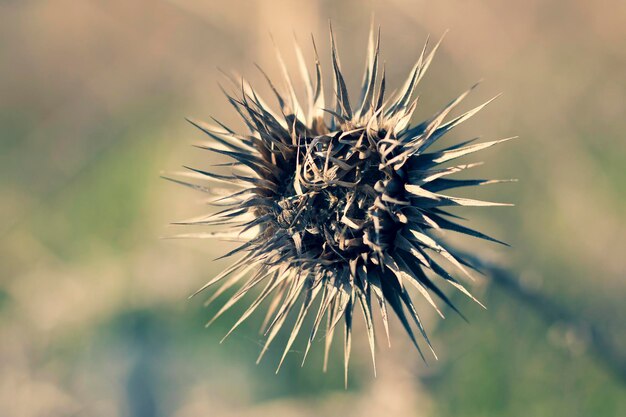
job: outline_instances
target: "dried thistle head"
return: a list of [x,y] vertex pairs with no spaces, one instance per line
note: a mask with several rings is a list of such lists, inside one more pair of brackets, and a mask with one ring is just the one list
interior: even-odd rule
[[271,299],[264,325],[266,340],[259,361],[293,309],[298,310],[279,368],[309,313],[313,318],[303,361],[321,327],[326,335],[324,368],[336,326],[343,320],[346,376],[350,353],[352,324],[355,307],[363,313],[375,368],[374,302],[378,305],[388,340],[388,306],[393,310],[423,358],[422,352],[412,329],[412,321],[432,352],[425,329],[406,287],[411,284],[443,318],[431,294],[458,312],[437,283],[444,281],[478,302],[449,271],[449,265],[468,277],[472,264],[443,243],[438,232],[453,231],[492,241],[498,241],[458,223],[456,217],[445,210],[452,206],[500,206],[504,204],[467,199],[442,194],[452,188],[489,184],[501,181],[454,179],[449,176],[478,164],[452,165],[448,162],[507,140],[478,143],[465,142],[437,151],[428,150],[439,138],[483,108],[486,103],[447,121],[447,116],[471,91],[466,91],[431,118],[416,125],[409,124],[417,103],[412,94],[431,62],[439,44],[429,51],[427,41],[404,86],[392,97],[386,97],[385,72],[379,68],[379,37],[371,33],[359,102],[350,102],[331,28],[331,55],[334,86],[331,109],[326,106],[322,82],[322,72],[315,46],[315,70],[313,82],[298,45],[296,51],[307,100],[306,108],[301,107],[280,54],[276,55],[283,71],[285,91],[281,91],[265,76],[279,104],[279,113],[272,110],[247,82],[231,79],[239,92],[225,95],[248,127],[248,133],[238,133],[214,119],[216,125],[190,121],[215,142],[202,148],[231,158],[232,174],[226,175],[190,168],[190,178],[227,185],[226,189],[178,180],[174,181],[216,196],[214,204],[226,207],[216,213],[181,223],[219,226],[228,230],[192,236],[243,240],[243,244],[223,256],[242,255],[233,264],[201,288],[198,293],[218,283],[222,283],[209,302],[243,279],[244,283],[212,320],[216,319],[258,285],[262,288],[231,332],[266,300]]

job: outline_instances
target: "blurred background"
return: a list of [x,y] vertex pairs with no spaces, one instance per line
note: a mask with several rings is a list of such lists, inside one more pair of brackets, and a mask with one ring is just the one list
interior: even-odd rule
[[[379,416],[626,416],[626,279],[626,24],[626,2],[550,1],[319,1],[83,0],[1,0],[0,9],[0,415],[10,417],[51,416]],[[323,343],[317,342],[305,367],[300,367],[304,340],[299,338],[278,375],[274,374],[285,340],[278,340],[259,366],[254,364],[263,338],[258,334],[262,314],[242,326],[221,346],[218,342],[240,314],[246,302],[205,330],[204,325],[219,306],[203,307],[203,298],[186,298],[226,264],[212,261],[229,246],[207,241],[159,239],[182,231],[167,224],[209,210],[196,193],[159,179],[161,171],[177,171],[182,164],[204,167],[217,161],[189,145],[205,140],[183,117],[206,119],[211,115],[242,129],[216,82],[225,80],[217,68],[238,71],[267,93],[255,62],[276,78],[280,73],[274,58],[270,31],[293,69],[292,41],[294,32],[310,57],[309,34],[315,34],[324,65],[328,69],[328,18],[333,20],[343,67],[353,92],[361,78],[371,14],[382,29],[382,50],[391,89],[398,87],[415,61],[428,34],[436,38],[451,29],[418,91],[421,97],[417,118],[427,117],[479,79],[485,80],[462,107],[467,110],[502,91],[503,96],[451,135],[447,143],[481,134],[485,141],[519,134],[520,139],[481,153],[480,176],[521,179],[518,183],[471,191],[468,195],[516,203],[516,207],[466,210],[471,225],[512,244],[511,249],[473,241],[472,250],[510,273],[497,280],[488,275],[472,287],[489,310],[453,294],[470,324],[449,313],[445,321],[432,316],[428,305],[418,302],[439,357],[424,366],[396,321],[392,321],[392,348],[378,340],[378,377],[374,379],[362,322],[357,322],[349,389],[344,390],[340,347],[333,352],[328,373],[321,373]]]

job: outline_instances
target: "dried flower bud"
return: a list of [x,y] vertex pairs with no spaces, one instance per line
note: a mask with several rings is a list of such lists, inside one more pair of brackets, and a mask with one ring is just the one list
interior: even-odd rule
[[437,276],[476,301],[443,264],[451,265],[462,274],[469,275],[470,263],[446,245],[433,231],[453,231],[492,241],[498,241],[458,223],[456,217],[444,210],[451,206],[496,206],[507,205],[450,196],[442,193],[453,188],[488,184],[500,181],[455,179],[449,176],[478,164],[449,165],[450,161],[495,145],[505,140],[480,143],[469,141],[436,151],[428,151],[432,144],[456,126],[476,114],[486,103],[448,121],[446,117],[467,95],[471,89],[462,94],[430,119],[416,125],[409,125],[418,100],[411,97],[431,62],[439,44],[428,52],[425,46],[403,87],[391,98],[385,98],[386,86],[384,69],[379,71],[379,37],[371,33],[360,99],[356,104],[350,102],[331,29],[331,44],[334,87],[332,109],[326,108],[320,63],[315,49],[315,74],[313,83],[297,44],[296,49],[308,105],[301,107],[280,55],[278,59],[283,69],[286,89],[281,93],[267,77],[280,107],[280,112],[274,112],[245,81],[232,80],[240,93],[226,96],[246,124],[249,132],[241,135],[218,121],[216,126],[192,121],[216,143],[203,148],[233,159],[233,173],[225,175],[190,168],[195,178],[228,185],[227,189],[203,186],[180,180],[175,181],[218,196],[213,203],[228,206],[217,213],[183,223],[228,227],[228,231],[207,233],[203,237],[244,239],[244,243],[226,255],[242,254],[241,258],[199,290],[223,283],[213,298],[240,281],[246,281],[218,313],[217,318],[256,286],[264,286],[233,329],[254,312],[264,300],[271,299],[265,325],[266,342],[259,360],[282,327],[288,314],[298,306],[297,317],[281,359],[281,365],[310,310],[314,318],[304,358],[324,321],[326,340],[325,367],[335,328],[342,319],[345,327],[345,367],[347,376],[354,308],[359,306],[365,320],[374,365],[373,301],[379,305],[388,339],[388,306],[393,310],[421,354],[421,350],[411,326],[411,319],[432,351],[422,322],[405,287],[410,284],[443,316],[433,300],[432,293],[458,312],[436,282]]

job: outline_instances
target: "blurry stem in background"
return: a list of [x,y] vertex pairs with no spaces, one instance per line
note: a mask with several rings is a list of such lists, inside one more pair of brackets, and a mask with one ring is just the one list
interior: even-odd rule
[[587,345],[597,362],[626,384],[626,353],[620,350],[607,328],[595,322],[590,318],[575,312],[559,304],[542,292],[524,285],[517,276],[505,268],[492,262],[480,259],[468,253],[463,252],[463,256],[470,260],[482,272],[491,279],[493,283],[536,313],[548,325],[562,325],[573,331],[576,337]]

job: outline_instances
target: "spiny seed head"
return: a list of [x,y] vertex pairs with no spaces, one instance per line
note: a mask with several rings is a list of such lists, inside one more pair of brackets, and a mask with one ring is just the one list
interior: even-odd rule
[[241,135],[218,121],[214,125],[191,121],[214,141],[214,145],[201,147],[232,159],[232,173],[226,175],[190,168],[192,178],[229,185],[226,189],[178,180],[173,180],[216,196],[213,204],[227,206],[217,213],[182,223],[228,227],[226,232],[213,232],[194,236],[243,240],[243,244],[224,256],[242,254],[237,261],[201,288],[198,293],[217,283],[224,283],[209,302],[243,279],[244,283],[216,315],[216,319],[256,286],[262,287],[233,330],[267,299],[271,299],[264,326],[266,339],[259,360],[294,309],[299,310],[281,360],[281,365],[308,314],[313,317],[304,358],[321,327],[326,337],[325,366],[336,325],[343,319],[346,375],[349,358],[354,308],[361,306],[374,362],[373,302],[378,304],[386,334],[389,338],[387,310],[391,307],[421,354],[410,320],[433,350],[406,286],[413,286],[440,314],[431,293],[458,312],[436,282],[441,279],[475,300],[444,264],[466,275],[472,264],[441,241],[439,231],[453,231],[496,242],[490,237],[462,225],[446,209],[451,206],[497,206],[501,204],[454,197],[441,193],[453,188],[486,184],[499,181],[454,179],[449,176],[478,164],[453,165],[448,162],[502,142],[463,143],[430,152],[431,145],[454,127],[476,114],[486,103],[447,121],[448,114],[467,96],[469,89],[431,118],[413,126],[409,123],[418,101],[411,96],[430,64],[439,44],[428,52],[428,41],[403,87],[391,99],[386,97],[385,73],[379,69],[379,38],[371,32],[360,98],[356,105],[350,102],[331,29],[331,57],[334,86],[332,108],[326,108],[322,83],[322,73],[315,45],[315,70],[313,82],[297,43],[296,50],[308,103],[305,110],[300,105],[279,52],[276,56],[283,70],[285,88],[282,92],[266,77],[281,110],[276,114],[246,81],[231,79],[238,92],[225,95],[249,129]]

